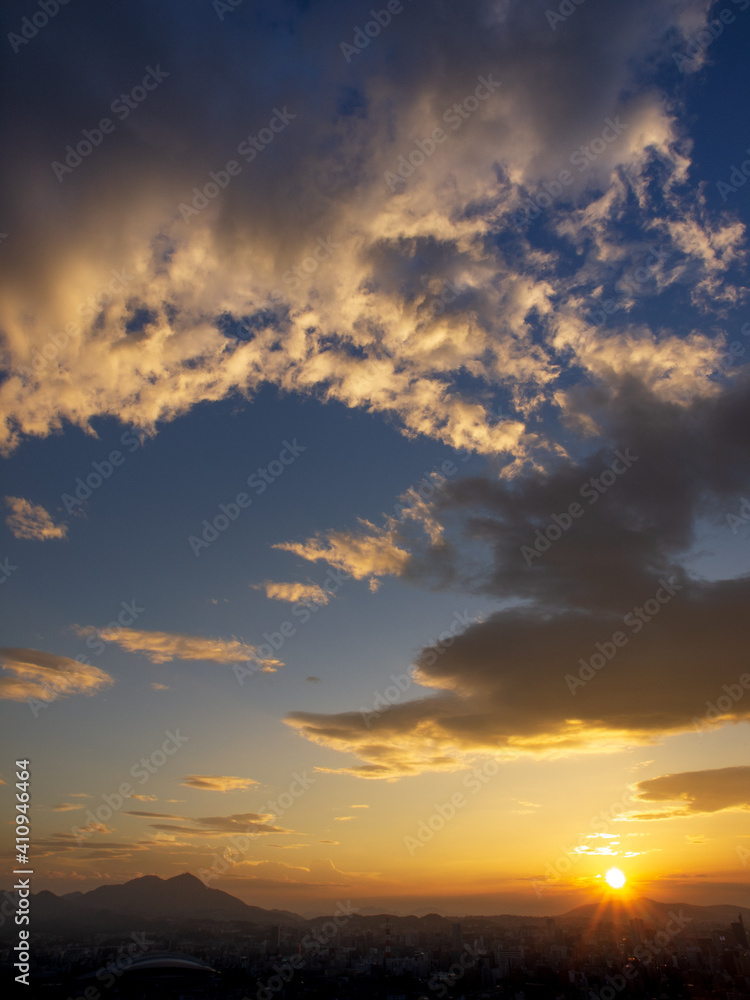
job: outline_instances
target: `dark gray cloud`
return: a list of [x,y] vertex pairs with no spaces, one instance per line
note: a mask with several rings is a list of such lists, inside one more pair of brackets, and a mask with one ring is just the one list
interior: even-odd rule
[[668,803],[667,807],[655,812],[633,814],[632,819],[668,819],[715,812],[731,809],[750,809],[750,767],[744,766],[722,768],[663,775],[637,783],[634,796],[638,801],[648,803]]
[[[746,674],[745,654],[750,630],[743,608],[750,597],[750,577],[711,581],[690,576],[684,561],[702,518],[727,527],[726,512],[739,507],[741,493],[750,487],[750,425],[745,381],[685,406],[630,380],[613,386],[609,396],[591,391],[570,396],[570,412],[585,407],[610,443],[577,462],[563,458],[553,472],[509,482],[478,478],[447,483],[431,511],[453,534],[451,545],[414,545],[404,576],[417,584],[461,586],[514,603],[450,639],[424,649],[415,660],[414,678],[434,692],[430,697],[394,704],[371,716],[358,712],[333,715],[294,712],[287,720],[316,742],[354,753],[366,762],[351,771],[363,777],[384,777],[459,766],[470,755],[485,752],[511,757],[520,753],[557,754],[654,742],[669,734],[726,721],[750,719],[750,703],[737,679]],[[601,480],[619,451],[618,470]],[[739,697],[725,697],[722,685],[731,685]],[[484,559],[469,558],[480,542]],[[568,515],[571,503],[579,504],[580,516]]]

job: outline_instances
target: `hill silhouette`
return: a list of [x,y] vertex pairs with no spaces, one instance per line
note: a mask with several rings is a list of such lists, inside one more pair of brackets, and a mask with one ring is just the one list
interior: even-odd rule
[[[107,930],[131,925],[136,918],[143,927],[167,923],[208,922],[243,922],[259,926],[314,927],[327,918],[319,917],[308,919],[286,910],[266,909],[248,904],[227,892],[207,886],[199,879],[188,872],[166,879],[153,875],[142,876],[121,884],[105,885],[86,892],[75,891],[59,896],[47,889],[31,896],[35,922],[48,929],[67,926],[79,929],[90,927]],[[633,918],[641,919],[648,928],[659,929],[666,924],[672,913],[678,912],[696,924],[727,925],[740,914],[750,927],[750,908],[722,904],[706,906],[662,902],[641,897],[622,900],[614,898],[580,906],[553,918],[559,925],[580,928],[606,923],[626,929]],[[508,914],[467,916],[460,918],[431,913],[420,917],[390,915],[392,925],[417,929],[450,930],[451,921],[476,919],[511,925],[532,924],[545,918]],[[386,911],[376,913],[369,907],[351,918],[358,927],[381,927]]]

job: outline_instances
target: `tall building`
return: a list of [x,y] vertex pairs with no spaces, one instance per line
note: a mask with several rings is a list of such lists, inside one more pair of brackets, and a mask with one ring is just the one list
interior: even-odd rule
[[741,913],[738,916],[738,921],[731,924],[731,928],[733,932],[736,942],[743,947],[747,949],[748,947],[748,940]]
[[636,945],[640,944],[644,941],[645,931],[644,921],[639,918],[630,919],[630,927],[633,940]]

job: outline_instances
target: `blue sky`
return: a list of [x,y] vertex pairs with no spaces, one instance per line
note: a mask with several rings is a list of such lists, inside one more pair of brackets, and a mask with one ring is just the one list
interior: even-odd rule
[[[541,2],[406,3],[352,52],[371,14],[350,0],[239,4],[120,4],[105,12],[81,0],[17,41],[29,4],[13,0],[5,12],[6,162],[1,171],[0,438],[3,490],[0,559],[7,558],[0,699],[7,759],[33,757],[39,884],[55,891],[189,869],[257,904],[321,911],[341,892],[398,907],[559,912],[598,890],[600,857],[587,849],[574,876],[549,880],[546,865],[589,829],[590,817],[621,801],[619,862],[637,890],[658,898],[748,902],[741,829],[747,801],[745,663],[748,574],[747,247],[750,136],[744,128],[749,2],[584,3],[560,20]],[[472,770],[490,761],[500,770],[446,831],[411,856],[404,840]],[[85,814],[178,728],[189,740],[104,822]],[[608,663],[578,673],[637,607],[653,608]],[[239,830],[253,843],[227,872],[214,867]],[[313,780],[288,810],[276,802],[302,771]],[[580,490],[603,472],[611,478],[593,505]],[[582,510],[562,529],[554,520],[579,500]],[[634,458],[610,475],[619,451]],[[88,477],[91,495],[69,500]],[[0,767],[9,794],[12,764]]]

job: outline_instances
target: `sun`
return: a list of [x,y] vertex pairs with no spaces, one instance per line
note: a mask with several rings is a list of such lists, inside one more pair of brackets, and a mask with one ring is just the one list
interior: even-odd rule
[[617,868],[611,868],[606,873],[605,878],[610,887],[614,889],[619,889],[623,888],[627,880],[623,872]]

